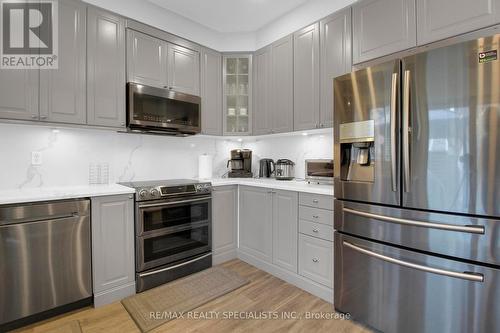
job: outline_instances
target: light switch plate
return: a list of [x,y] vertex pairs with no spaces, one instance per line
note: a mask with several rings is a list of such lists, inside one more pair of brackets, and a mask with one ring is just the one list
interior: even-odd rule
[[42,152],[38,151],[33,151],[31,154],[31,164],[34,165],[41,165],[42,163]]

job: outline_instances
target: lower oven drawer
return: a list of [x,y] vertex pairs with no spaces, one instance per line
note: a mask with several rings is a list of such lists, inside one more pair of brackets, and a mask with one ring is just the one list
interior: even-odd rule
[[385,333],[398,332],[461,332],[465,333],[478,332],[500,332],[500,270],[475,264],[467,263],[384,245],[335,232],[335,258],[334,305],[338,311],[350,313],[353,318]]
[[136,289],[138,293],[161,285],[174,280],[194,273],[208,268],[212,267],[212,253],[210,252],[195,257],[191,257],[184,260],[167,265],[161,266],[154,269],[136,274]]
[[202,224],[200,225],[192,225],[182,230],[164,232],[146,236],[142,236],[136,237],[137,243],[137,256],[136,265],[137,271],[142,271],[157,267],[161,265],[165,265],[197,255],[211,251],[211,229],[209,224]]

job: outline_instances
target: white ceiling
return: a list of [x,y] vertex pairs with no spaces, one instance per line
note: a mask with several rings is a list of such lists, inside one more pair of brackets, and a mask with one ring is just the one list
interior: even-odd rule
[[214,30],[221,32],[253,32],[258,30],[301,5],[312,0],[147,0],[157,5]]

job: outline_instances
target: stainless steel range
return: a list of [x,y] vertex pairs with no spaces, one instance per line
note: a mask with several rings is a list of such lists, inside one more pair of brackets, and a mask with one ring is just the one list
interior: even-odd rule
[[153,181],[125,183],[121,184],[136,189],[135,225],[136,241],[136,270],[137,292],[141,292],[186,275],[211,267],[212,263],[211,244],[211,183],[180,179],[176,180]]

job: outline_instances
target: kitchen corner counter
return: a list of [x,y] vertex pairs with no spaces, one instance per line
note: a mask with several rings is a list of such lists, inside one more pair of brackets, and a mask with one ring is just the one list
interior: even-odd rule
[[333,185],[308,184],[305,180],[288,180],[290,181],[270,179],[242,178],[226,178],[222,179],[218,178],[219,179],[214,179],[206,180],[211,182],[213,187],[228,185],[240,185],[260,187],[271,188],[281,190],[285,190],[317,194],[328,195],[333,196],[334,192]]
[[47,187],[32,188],[14,189],[0,190],[0,205],[7,204],[24,203],[45,201],[56,200],[103,196],[125,194],[131,194],[135,193],[135,190],[131,188],[117,184],[111,184],[109,185],[95,185],[81,186],[83,185],[73,186]]

